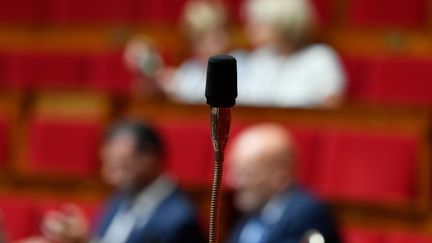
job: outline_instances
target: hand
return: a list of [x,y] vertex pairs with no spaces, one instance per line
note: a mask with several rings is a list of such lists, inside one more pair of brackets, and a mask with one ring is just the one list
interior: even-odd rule
[[125,65],[127,69],[133,73],[138,73],[148,78],[153,78],[159,70],[163,68],[163,62],[162,58],[158,52],[156,51],[149,38],[145,36],[136,36],[127,42],[125,47],[123,55],[123,60]]
[[57,242],[64,243],[84,243],[89,241],[89,230],[88,223],[84,214],[80,208],[75,205],[69,204],[64,206],[63,205],[63,209],[59,211],[51,211],[46,214],[43,220],[42,225],[42,232],[44,236]]

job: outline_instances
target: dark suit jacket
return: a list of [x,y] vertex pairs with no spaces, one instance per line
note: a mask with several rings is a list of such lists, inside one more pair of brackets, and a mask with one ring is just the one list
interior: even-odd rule
[[[267,240],[264,243],[300,243],[306,232],[313,229],[319,231],[324,237],[326,243],[340,243],[337,231],[333,221],[326,206],[300,188],[294,187],[286,193],[289,193],[284,202],[285,207],[281,218],[276,225],[269,227]],[[245,218],[240,223],[236,229],[232,233],[230,237],[229,243],[237,243],[239,239],[240,234],[248,219],[249,218]]]
[[[178,189],[177,189],[172,193],[158,206],[156,210],[150,218],[147,224],[140,228],[135,227],[128,238],[127,243],[186,243],[195,242],[199,243],[204,242],[202,232],[197,221],[195,211],[192,205]],[[104,235],[119,208],[124,197],[120,195],[116,195],[108,202],[104,213],[101,219],[99,229],[97,233],[98,238]]]

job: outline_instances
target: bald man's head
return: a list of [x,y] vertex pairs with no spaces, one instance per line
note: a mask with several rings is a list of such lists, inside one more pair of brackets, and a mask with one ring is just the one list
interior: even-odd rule
[[247,212],[259,211],[273,195],[285,189],[292,183],[293,177],[293,159],[294,155],[293,142],[287,130],[283,127],[279,125],[266,123],[252,126],[243,131],[233,142],[233,146],[228,156],[229,165],[229,183],[236,191],[235,201],[240,210]]

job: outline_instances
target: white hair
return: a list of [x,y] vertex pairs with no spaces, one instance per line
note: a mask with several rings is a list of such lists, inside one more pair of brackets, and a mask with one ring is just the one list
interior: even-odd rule
[[315,23],[315,10],[311,3],[307,0],[247,0],[245,7],[245,11],[246,17],[260,23],[272,25],[276,29],[284,40],[292,43],[293,44],[299,44],[309,37],[308,36],[314,27]]

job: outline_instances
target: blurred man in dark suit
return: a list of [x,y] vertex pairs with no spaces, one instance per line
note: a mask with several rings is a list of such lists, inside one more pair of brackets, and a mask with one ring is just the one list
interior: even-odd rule
[[79,209],[73,206],[66,207],[64,211],[56,211],[48,213],[43,223],[42,229],[45,236],[58,242],[72,243],[85,242],[116,243],[197,243],[204,242],[196,217],[194,209],[191,204],[180,191],[172,180],[162,172],[163,148],[162,143],[157,133],[148,125],[137,122],[123,121],[113,126],[109,132],[101,151],[103,164],[102,169],[103,178],[117,190],[105,206],[103,215],[100,220],[98,230],[91,236],[83,215]]
[[261,124],[246,129],[234,142],[228,158],[229,162],[229,183],[236,190],[234,198],[236,206],[246,215],[233,232],[230,238],[230,243],[292,243],[309,242],[309,237],[322,238],[327,243],[335,243],[339,242],[337,233],[328,211],[325,206],[312,196],[307,193],[294,182],[293,170],[295,157],[293,142],[284,128],[273,124]]

